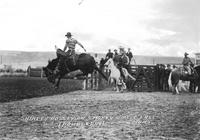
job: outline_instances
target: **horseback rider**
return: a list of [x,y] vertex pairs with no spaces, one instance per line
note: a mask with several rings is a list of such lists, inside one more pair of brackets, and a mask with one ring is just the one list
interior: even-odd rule
[[[75,48],[76,44],[77,44],[83,48],[86,53],[86,50],[82,44],[76,40],[77,39],[72,38],[72,34],[69,32],[65,35],[67,38],[66,43],[63,50],[65,52],[68,47],[68,51],[66,53],[68,57],[72,58],[72,61],[74,66],[76,65],[75,54]],[[59,72],[59,68],[61,64],[62,59],[61,58],[57,65],[55,71],[55,73],[58,73]]]
[[121,45],[119,49],[120,49],[120,63],[119,61],[118,67],[123,78],[125,79],[125,78],[122,71],[122,67],[127,69],[129,72],[129,60],[128,56],[127,56],[125,51],[123,47]]
[[129,57],[127,56],[125,51],[124,48],[121,47],[120,49],[120,53],[121,59],[120,58],[121,62],[120,62],[122,66],[123,67],[127,68],[127,65],[128,67],[130,60],[129,62]]
[[183,68],[187,71],[190,76],[191,74],[191,69],[190,65],[193,64],[191,60],[188,56],[189,54],[186,52],[185,52],[182,64],[183,64]]

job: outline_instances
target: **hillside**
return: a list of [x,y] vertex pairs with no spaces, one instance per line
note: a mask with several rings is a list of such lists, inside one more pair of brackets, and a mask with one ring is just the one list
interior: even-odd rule
[[[14,51],[0,51],[0,64],[3,65],[12,65],[13,68],[17,68],[26,69],[29,65],[32,67],[37,67],[46,66],[48,61],[56,57],[56,56],[55,52],[32,52]],[[172,57],[154,56],[149,56],[135,55],[134,57],[137,65],[138,64],[144,65],[147,64],[169,64],[167,63],[174,64],[181,63],[183,58],[181,57]],[[105,54],[98,54],[97,57],[98,60],[105,56]],[[95,56],[95,53],[89,53],[93,56]],[[134,60],[130,63],[134,64]],[[191,59],[194,61],[194,58]]]

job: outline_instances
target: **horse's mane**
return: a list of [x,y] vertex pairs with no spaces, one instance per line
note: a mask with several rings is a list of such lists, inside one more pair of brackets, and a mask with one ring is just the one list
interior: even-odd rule
[[49,63],[57,63],[58,61],[58,57],[54,59]]
[[76,55],[79,55],[79,57],[83,57],[87,55],[91,56],[89,55],[91,54],[83,53],[81,53]]
[[59,58],[58,57],[50,61],[49,62],[47,67],[52,69],[53,67],[53,70],[56,66],[58,62]]

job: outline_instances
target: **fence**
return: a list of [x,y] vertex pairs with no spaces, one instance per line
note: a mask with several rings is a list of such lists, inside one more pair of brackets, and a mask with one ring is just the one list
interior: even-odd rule
[[[86,90],[91,90],[89,89],[95,90],[99,90],[104,89],[109,86],[108,85],[108,84],[104,78],[103,80],[103,77],[95,70],[93,73],[88,75],[84,81],[83,85],[83,89]],[[103,73],[108,77],[109,76],[109,72],[107,68],[103,68],[105,69],[102,69]]]
[[[131,65],[130,68],[130,74],[136,78],[136,80],[135,82],[130,79],[129,78],[126,82],[128,90],[135,91],[140,91],[138,92],[145,91],[158,91],[159,80],[158,73],[158,66],[154,65]],[[98,72],[95,71],[95,72],[88,76],[87,78],[84,82],[84,89],[99,90],[109,87],[107,83]],[[103,70],[104,74],[108,77],[109,76],[109,72],[107,68],[105,67]]]
[[[159,77],[158,66],[154,65],[131,65],[130,68],[130,74],[136,78],[136,81],[134,82],[129,79],[126,81],[127,85],[127,88],[132,91],[158,91],[159,89]],[[90,74],[84,79],[83,84],[83,89],[88,90],[99,90],[104,89],[107,87],[109,87],[107,83],[97,71],[96,70],[91,74]],[[41,77],[41,78],[45,77],[45,75],[42,68],[34,68],[28,67],[27,73],[28,71],[28,76],[33,77]],[[109,72],[107,68],[106,67],[103,69],[102,70],[107,77],[109,76]],[[66,76],[65,78],[74,78],[72,77]]]
[[42,68],[32,68],[29,66],[27,70],[27,75],[30,77],[41,77],[41,78],[45,77],[45,75]]
[[136,81],[135,82],[131,81],[127,81],[127,87],[129,90],[138,91],[157,91],[158,89],[158,67],[155,65],[131,65],[130,70],[131,75],[135,77],[136,79]]

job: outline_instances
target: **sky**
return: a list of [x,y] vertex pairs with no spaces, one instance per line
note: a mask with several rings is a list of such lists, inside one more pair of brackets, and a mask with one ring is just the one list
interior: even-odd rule
[[[132,49],[133,54],[138,55],[176,56],[183,56],[184,52],[188,52],[192,57],[200,48],[200,0],[0,0],[0,15],[1,19],[0,24],[0,50],[38,51],[55,51],[54,46],[57,45],[60,49],[64,47],[66,38],[65,34],[70,31],[75,39],[77,39],[86,48],[87,52],[106,53],[109,49],[114,50],[121,46]],[[77,45],[76,50],[77,51],[83,52],[83,49]]]

